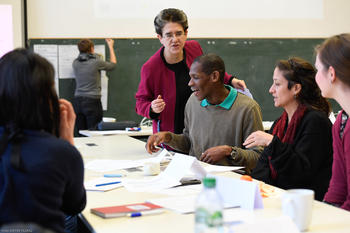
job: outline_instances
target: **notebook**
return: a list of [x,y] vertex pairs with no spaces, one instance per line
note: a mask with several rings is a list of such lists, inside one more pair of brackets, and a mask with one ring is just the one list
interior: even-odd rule
[[137,213],[143,213],[147,212],[158,211],[164,209],[161,206],[150,203],[144,202],[146,203],[140,203],[124,205],[107,207],[94,208],[90,209],[91,213],[95,214],[103,218],[109,218],[120,217],[129,216],[130,214]]

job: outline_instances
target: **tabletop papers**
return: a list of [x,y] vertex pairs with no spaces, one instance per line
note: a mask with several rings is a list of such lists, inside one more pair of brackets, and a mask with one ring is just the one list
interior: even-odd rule
[[197,178],[201,179],[206,176],[206,172],[195,157],[181,154],[175,153],[167,167],[163,172],[156,176],[152,178],[147,178],[134,180],[130,179],[125,179],[124,186],[128,191],[141,192],[152,192],[176,186],[181,184],[180,180],[184,177],[191,171],[194,173]]
[[97,159],[86,163],[85,168],[88,169],[98,172],[107,172],[117,170],[143,166],[146,162],[162,162],[169,153],[168,151],[164,150],[162,152],[157,155],[157,156],[144,159],[136,160],[121,160],[101,159]]

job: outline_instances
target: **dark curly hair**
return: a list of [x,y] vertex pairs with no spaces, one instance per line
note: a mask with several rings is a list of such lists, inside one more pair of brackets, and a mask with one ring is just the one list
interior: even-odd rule
[[321,95],[321,91],[318,86],[315,80],[316,71],[312,65],[304,59],[296,57],[294,57],[287,60],[279,60],[276,65],[288,82],[288,89],[291,89],[293,85],[299,83],[301,86],[301,90],[297,96],[297,100],[302,103],[312,108],[326,113],[328,117],[331,110],[329,102]]
[[184,31],[186,32],[188,28],[188,22],[186,14],[181,10],[173,8],[163,9],[156,17],[155,16],[154,23],[156,33],[162,36],[162,31],[165,25],[170,22],[177,23],[178,23],[182,26]]

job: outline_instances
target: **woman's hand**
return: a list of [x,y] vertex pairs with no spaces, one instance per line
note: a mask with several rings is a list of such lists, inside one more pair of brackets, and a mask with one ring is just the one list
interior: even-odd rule
[[59,99],[60,117],[60,138],[65,140],[69,142],[73,145],[74,145],[74,139],[73,141],[74,135],[74,128],[76,116],[72,105],[70,102],[64,99]]
[[162,95],[158,95],[157,99],[153,100],[151,103],[151,108],[154,113],[159,113],[163,111],[165,107],[166,104],[165,103],[161,96]]
[[238,78],[233,78],[231,83],[234,88],[243,90],[243,92],[246,87],[247,89],[247,87],[244,80],[236,79]]
[[243,144],[246,148],[249,148],[257,146],[268,146],[271,142],[273,138],[273,135],[266,133],[262,131],[255,131],[247,137]]

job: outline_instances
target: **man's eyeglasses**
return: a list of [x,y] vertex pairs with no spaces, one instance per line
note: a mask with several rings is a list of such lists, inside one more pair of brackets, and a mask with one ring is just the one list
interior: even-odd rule
[[179,32],[171,33],[165,33],[163,37],[167,39],[170,39],[174,37],[175,35],[175,38],[178,38],[184,35],[184,32],[182,31],[177,31]]

